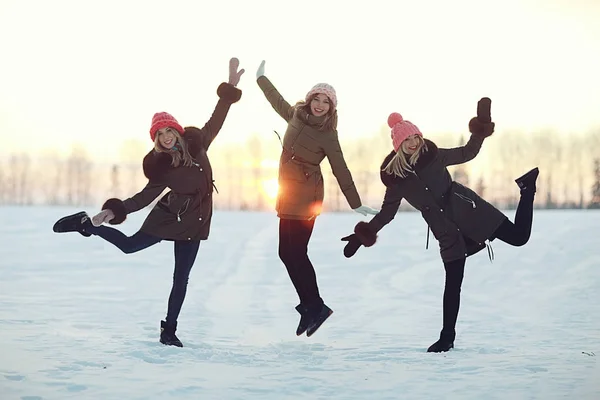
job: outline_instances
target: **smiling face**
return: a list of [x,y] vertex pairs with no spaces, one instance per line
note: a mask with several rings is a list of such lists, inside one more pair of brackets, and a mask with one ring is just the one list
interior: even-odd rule
[[329,112],[331,106],[329,98],[325,94],[319,93],[312,98],[310,103],[310,107],[311,113],[315,116],[319,117],[325,115]]
[[418,135],[411,135],[402,142],[401,147],[402,151],[407,155],[411,155],[418,151],[421,145],[421,142]]
[[172,128],[168,127],[160,129],[157,132],[159,144],[166,149],[170,149],[176,144],[177,140]]

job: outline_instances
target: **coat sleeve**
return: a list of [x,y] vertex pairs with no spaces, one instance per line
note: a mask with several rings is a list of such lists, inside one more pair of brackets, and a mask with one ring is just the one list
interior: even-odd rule
[[440,148],[438,155],[443,165],[447,166],[465,163],[475,158],[480,151],[484,138],[480,135],[472,134],[467,142],[464,146],[453,148]]
[[293,115],[293,108],[282,96],[268,78],[264,76],[260,76],[257,80],[258,85],[273,108],[286,122],[289,122]]
[[123,203],[126,213],[129,214],[138,211],[143,208],[149,205],[153,201],[166,189],[166,185],[149,181],[147,185],[138,193],[131,197],[123,201]]
[[357,190],[350,171],[346,163],[337,135],[337,133],[333,132],[333,136],[326,144],[323,149],[327,157],[334,175],[342,192],[351,208],[354,209],[359,207],[362,205],[360,197]]
[[131,197],[125,200],[121,200],[117,198],[111,198],[105,201],[102,207],[102,210],[111,210],[115,216],[109,223],[112,225],[118,225],[125,221],[128,214],[135,212],[147,206],[161,194],[167,186],[165,184],[150,182],[138,193]]
[[223,126],[225,119],[232,104],[240,100],[242,91],[229,83],[221,83],[218,88],[217,92],[219,99],[213,112],[210,118],[202,128],[198,130],[197,128],[194,129],[186,128],[186,134],[189,133],[194,136],[193,140],[197,141],[207,150]]
[[370,220],[369,226],[374,233],[376,233],[393,220],[398,211],[400,205],[403,198],[402,190],[398,185],[392,184],[394,185],[387,186],[381,208],[379,213]]

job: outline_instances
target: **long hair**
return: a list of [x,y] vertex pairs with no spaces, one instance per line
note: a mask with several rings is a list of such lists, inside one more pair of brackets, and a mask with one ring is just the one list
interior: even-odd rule
[[183,161],[183,166],[189,167],[193,165],[193,160],[186,143],[181,136],[178,131],[167,126],[166,130],[174,135],[176,139],[176,143],[171,149],[167,149],[160,144],[159,138],[159,134],[156,135],[154,142],[154,147],[155,151],[159,152],[163,152],[169,154],[172,158],[171,165],[175,167],[180,166]]
[[[337,108],[333,107],[333,103],[330,98],[329,101],[330,107],[323,121],[318,128],[319,131],[335,131],[337,127]],[[310,104],[312,101],[319,93],[315,93],[308,98],[308,101],[301,100],[294,105],[295,109],[300,109],[307,113],[307,114],[312,115]]]
[[387,165],[382,170],[384,172],[405,178],[410,173],[414,173],[413,167],[417,162],[421,154],[427,151],[427,146],[421,136],[417,136],[418,143],[418,147],[414,153],[408,157],[403,151],[401,147],[398,150]]

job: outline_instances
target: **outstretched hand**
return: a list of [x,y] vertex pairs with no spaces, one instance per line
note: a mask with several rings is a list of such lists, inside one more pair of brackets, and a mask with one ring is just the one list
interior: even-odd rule
[[491,99],[486,97],[479,99],[477,106],[477,116],[472,118],[469,122],[469,131],[472,133],[482,137],[488,137],[492,135],[495,129],[495,124],[491,118]]
[[105,209],[97,214],[93,217],[92,218],[92,224],[97,227],[98,226],[102,225],[103,223],[107,223],[111,221],[115,216],[112,210],[108,209]]
[[341,239],[342,241],[346,241],[348,242],[344,248],[343,252],[345,257],[348,258],[352,257],[362,245],[356,234],[351,234]]
[[367,206],[361,205],[360,207],[353,209],[356,212],[365,216],[366,216],[369,214],[373,215],[377,215],[379,212],[379,210],[374,209]]
[[239,65],[239,60],[234,57],[230,59],[229,66],[229,79],[228,83],[236,87],[239,82],[242,75],[245,71],[246,70],[242,69],[238,71]]
[[265,74],[265,60],[263,60],[258,68],[256,74],[256,76],[257,80],[260,76],[264,76]]

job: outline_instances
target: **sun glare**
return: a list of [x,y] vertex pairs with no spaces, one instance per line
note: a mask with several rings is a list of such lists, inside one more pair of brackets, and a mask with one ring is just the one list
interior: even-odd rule
[[275,178],[273,179],[265,180],[262,182],[262,186],[264,194],[271,200],[272,200],[276,199],[278,192],[279,188],[278,184],[278,180],[279,179]]

